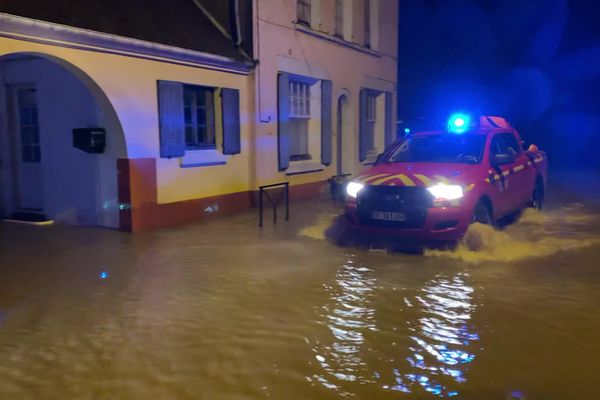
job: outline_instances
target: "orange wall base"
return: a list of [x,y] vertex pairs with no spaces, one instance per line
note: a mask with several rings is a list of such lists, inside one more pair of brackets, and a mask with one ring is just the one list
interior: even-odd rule
[[[251,199],[257,192],[248,191],[166,204],[157,204],[156,163],[155,158],[142,158],[138,159],[119,159],[117,163],[120,211],[120,229],[129,232],[137,232],[162,227],[172,226],[220,216],[231,215],[248,209],[253,205]],[[290,200],[309,197],[319,194],[325,182],[315,182],[301,185],[290,186]]]

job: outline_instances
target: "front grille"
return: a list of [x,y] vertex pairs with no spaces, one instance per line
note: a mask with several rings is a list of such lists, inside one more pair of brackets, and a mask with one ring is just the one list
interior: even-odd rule
[[[358,215],[361,223],[367,225],[395,228],[414,229],[423,227],[427,213],[427,209],[433,207],[433,198],[425,188],[421,187],[395,186],[367,186],[358,194],[357,205]],[[398,212],[406,215],[406,220],[402,221],[388,221],[373,219],[371,213],[375,211],[388,212]]]

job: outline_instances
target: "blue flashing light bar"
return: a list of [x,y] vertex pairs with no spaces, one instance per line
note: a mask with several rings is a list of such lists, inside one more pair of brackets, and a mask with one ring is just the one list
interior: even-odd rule
[[461,113],[456,113],[451,116],[448,123],[448,131],[454,133],[458,133],[458,134],[466,132],[469,128],[471,124],[471,118],[469,115]]

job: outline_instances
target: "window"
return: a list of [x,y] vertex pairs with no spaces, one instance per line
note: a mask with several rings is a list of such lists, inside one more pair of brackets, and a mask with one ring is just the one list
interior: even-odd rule
[[521,147],[515,137],[512,133],[502,133],[495,136],[492,140],[490,148],[491,154],[512,154],[516,156],[522,153]]
[[485,135],[469,135],[441,134],[443,135],[409,136],[396,147],[383,161],[385,163],[408,162],[429,162],[458,163],[475,164],[480,162],[483,154],[483,150],[485,143]]
[[24,163],[40,163],[41,159],[40,142],[38,120],[38,116],[37,93],[35,89],[23,89],[18,91],[19,126],[21,147],[21,161]]
[[370,94],[367,98],[367,121],[370,122],[375,122],[376,120],[376,112],[377,100],[377,96],[371,95]]
[[185,139],[186,149],[190,150],[201,149],[211,149],[215,148],[215,122],[214,99],[214,90],[211,88],[189,85],[184,85],[184,109],[185,131]]
[[310,88],[308,83],[301,82],[290,80],[290,117],[299,118],[310,118]]
[[361,88],[359,94],[359,143],[358,160],[368,164],[375,160],[378,152],[385,149],[388,144],[391,143],[394,135],[392,127],[393,118],[392,105],[392,93],[370,88]]
[[343,24],[344,20],[344,6],[343,4],[344,0],[335,0],[335,36],[342,38],[343,38],[344,32],[344,28]]
[[308,126],[310,118],[310,87],[308,83],[290,80],[289,84],[290,102],[290,157],[290,161],[299,160],[310,159],[308,147]]
[[310,26],[311,20],[311,0],[297,0],[297,22]]
[[521,153],[521,147],[514,135],[511,133],[505,133],[507,134],[503,134],[506,145],[507,148],[509,152],[515,155],[520,155]]
[[376,111],[377,107],[377,96],[373,95],[368,95],[367,97],[366,124],[366,135],[365,144],[367,145],[367,149],[371,149],[375,148],[375,126],[377,119]]
[[370,48],[371,46],[371,1],[369,0],[364,0],[364,46]]
[[181,158],[181,167],[188,167],[190,163],[184,157],[200,160],[193,162],[194,166],[209,165],[217,165],[214,159],[208,160],[213,156],[220,158],[219,163],[225,164],[227,158],[222,155],[240,154],[241,150],[240,93],[238,89],[221,87],[217,88],[164,80],[158,80],[157,85],[160,158]]
[[277,78],[278,132],[278,167],[280,172],[286,170],[286,174],[308,173],[323,169],[322,165],[331,165],[331,131],[332,83],[328,80],[321,80],[305,75],[298,75],[285,72],[279,72]]

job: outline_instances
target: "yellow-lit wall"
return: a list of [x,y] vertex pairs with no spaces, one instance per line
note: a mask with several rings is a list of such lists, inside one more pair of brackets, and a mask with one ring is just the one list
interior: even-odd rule
[[[250,190],[250,145],[253,120],[253,81],[250,75],[208,69],[146,59],[124,55],[76,49],[60,45],[52,45],[31,41],[0,37],[0,56],[16,53],[31,53],[52,58],[64,64],[70,70],[79,70],[93,80],[105,94],[116,112],[125,136],[126,149],[121,156],[131,158],[153,157],[157,159],[157,171],[158,203],[175,202]],[[227,165],[181,168],[179,159],[160,159],[159,154],[159,141],[157,87],[157,80],[169,80],[206,86],[234,88],[240,90],[241,134],[242,153],[228,158]]]
[[[16,53],[31,53],[52,58],[93,83],[96,91],[101,90],[114,110],[122,128],[126,145],[118,157],[156,159],[157,200],[159,204],[171,203],[257,189],[259,185],[289,180],[293,185],[323,181],[336,174],[337,106],[339,96],[343,93],[348,97],[348,120],[344,123],[348,128],[344,133],[344,163],[355,173],[365,167],[358,160],[359,91],[362,87],[394,93],[392,110],[396,109],[397,22],[398,4],[397,0],[377,0],[378,30],[377,48],[373,50],[361,49],[363,0],[347,0],[352,6],[353,27],[346,43],[333,40],[334,1],[322,0],[314,2],[318,22],[307,32],[296,26],[296,0],[259,0],[254,2],[254,28],[255,58],[259,59],[258,68],[248,74],[180,64],[174,61],[143,58],[133,54],[116,54],[107,49],[77,48],[70,43],[51,44],[43,37],[18,39],[0,36],[0,56]],[[161,159],[159,153],[159,130],[157,80],[167,80],[206,86],[234,88],[240,90],[241,136],[241,154],[229,156],[225,165],[182,168],[180,159]],[[278,170],[277,75],[279,70],[333,81],[332,113],[332,163],[322,171],[296,175],[290,175]],[[320,130],[319,114],[310,123],[311,131]],[[320,164],[319,151],[313,151],[315,163]],[[312,135],[310,147],[320,146]],[[382,148],[383,138],[377,136],[376,143]],[[378,125],[379,136],[384,130]]]

